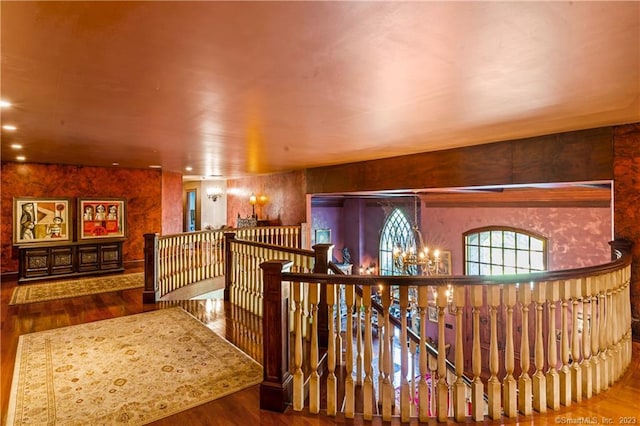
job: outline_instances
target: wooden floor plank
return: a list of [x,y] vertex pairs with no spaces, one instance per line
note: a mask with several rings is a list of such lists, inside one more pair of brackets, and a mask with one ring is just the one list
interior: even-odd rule
[[[142,305],[142,289],[135,289],[25,305],[7,306],[16,282],[12,280],[3,280],[1,287],[0,322],[0,345],[1,365],[0,394],[2,419],[6,417],[18,339],[21,334],[129,315],[167,307],[170,302],[163,302],[153,305]],[[260,424],[265,425],[294,425],[298,426],[343,424],[348,425],[401,425],[399,419],[384,423],[378,418],[366,423],[359,415],[354,419],[346,419],[342,416],[333,418],[289,411],[282,414],[259,410],[259,385],[248,389],[155,422],[152,424],[171,426],[178,424],[199,426]],[[633,361],[621,380],[613,387],[588,401],[542,415],[524,416],[492,422],[486,420],[484,424],[572,424],[596,418],[599,424],[604,424],[605,420],[611,420],[611,424],[621,424],[622,418],[635,419],[635,424],[640,423],[640,413],[636,407],[640,388],[640,342],[633,343]],[[214,310],[208,314],[199,313],[201,320],[217,333],[225,336],[255,358],[261,358],[261,349],[257,343],[260,324],[245,314],[219,302],[213,302]],[[433,420],[430,424],[441,424]],[[419,424],[414,420],[409,424]]]

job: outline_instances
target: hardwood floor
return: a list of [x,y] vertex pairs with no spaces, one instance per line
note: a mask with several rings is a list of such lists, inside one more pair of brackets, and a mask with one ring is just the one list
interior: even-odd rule
[[[142,289],[129,290],[25,305],[7,306],[16,284],[13,280],[3,280],[1,287],[1,363],[0,394],[2,419],[6,418],[18,337],[22,334],[144,312],[179,304],[192,313],[220,335],[225,336],[256,359],[261,359],[261,349],[256,337],[261,333],[260,321],[220,301],[186,301],[161,302],[154,305],[142,305]],[[333,418],[289,411],[282,414],[259,410],[259,385],[245,390],[152,423],[154,425],[246,425],[250,424],[273,425],[329,425],[333,424],[356,425],[379,425],[386,424],[399,425],[400,421],[396,418],[390,423],[377,418],[370,422],[358,417],[354,419],[346,419],[341,416]],[[492,422],[487,420],[484,424],[605,424],[610,420],[609,424],[635,424],[640,423],[640,411],[637,407],[640,390],[640,343],[634,342],[633,347],[633,360],[622,379],[612,388],[589,400],[542,415],[524,416]],[[439,424],[433,419],[429,424]]]

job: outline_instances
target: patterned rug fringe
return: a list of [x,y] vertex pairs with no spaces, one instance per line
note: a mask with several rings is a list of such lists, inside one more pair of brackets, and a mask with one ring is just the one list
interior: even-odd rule
[[20,284],[14,290],[9,305],[14,305],[31,303],[82,296],[129,289],[143,287],[144,285],[144,273],[121,274],[88,278],[76,279],[34,284]]

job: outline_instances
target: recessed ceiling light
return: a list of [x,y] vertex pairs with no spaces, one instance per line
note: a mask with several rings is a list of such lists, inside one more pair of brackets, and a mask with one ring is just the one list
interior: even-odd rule
[[7,108],[11,106],[12,104],[8,101],[4,100],[0,100],[0,107],[3,108]]
[[149,165],[149,168],[159,169],[163,166],[159,165]]
[[6,130],[14,131],[17,130],[17,127],[13,125],[3,125],[2,128]]
[[113,161],[112,166],[119,166],[119,163],[118,162],[114,162]]
[[25,161],[26,159],[26,157],[24,156],[17,156],[16,159],[18,161]]
[[186,169],[184,170],[188,171],[192,171],[194,169],[190,166],[188,166],[184,168]]
[[13,144],[12,144],[9,146],[13,149],[18,150],[23,148],[23,146],[19,144],[15,143]]

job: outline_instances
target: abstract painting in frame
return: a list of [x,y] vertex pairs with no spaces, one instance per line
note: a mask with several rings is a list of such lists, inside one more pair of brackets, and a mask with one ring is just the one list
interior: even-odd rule
[[126,204],[124,199],[117,199],[104,198],[100,199],[78,199],[78,206],[79,240],[107,238],[124,238],[126,235],[125,223],[126,225]]
[[71,203],[69,198],[52,198],[20,197],[14,199],[13,226],[14,230],[13,241],[17,245],[46,242],[63,242],[72,240],[72,226],[69,221],[73,214],[70,211]]

